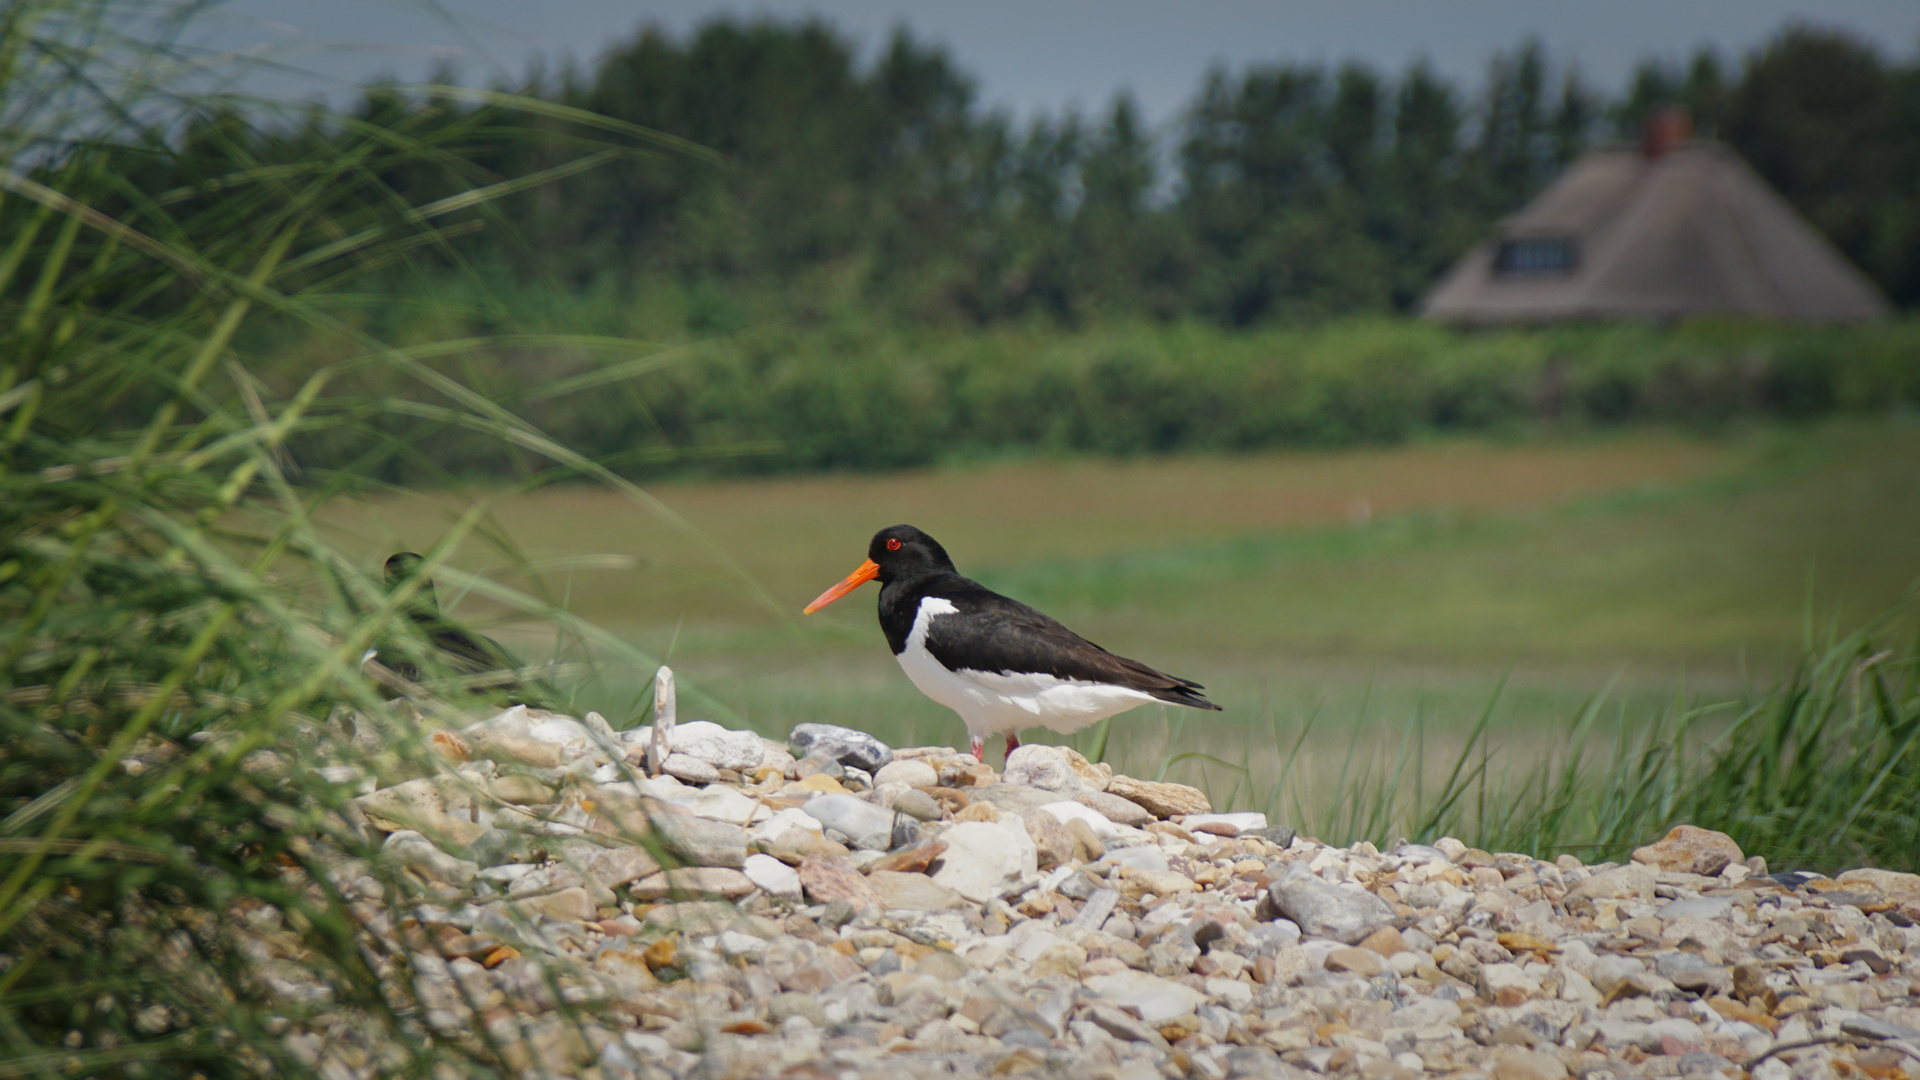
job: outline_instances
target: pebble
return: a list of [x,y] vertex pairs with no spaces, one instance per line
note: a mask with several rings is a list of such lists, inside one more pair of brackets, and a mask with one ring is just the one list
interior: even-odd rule
[[895,817],[893,812],[849,794],[828,794],[811,799],[801,808],[803,812],[820,822],[824,828],[836,830],[850,839],[857,848],[887,852],[892,846],[892,835]]
[[891,783],[900,783],[912,788],[930,788],[938,785],[938,776],[933,767],[922,760],[895,760],[881,767],[872,774],[875,787]]
[[1745,857],[1736,843],[1725,834],[1689,825],[1678,825],[1659,841],[1633,850],[1633,862],[1651,865],[1659,869],[1709,876],[1719,875],[1729,863],[1742,863]]
[[673,755],[685,755],[699,760],[717,769],[747,772],[759,766],[767,754],[759,735],[748,731],[732,731],[710,721],[692,721],[676,724],[671,731],[669,762]]
[[1274,884],[1269,892],[1272,909],[1298,926],[1303,933],[1349,944],[1357,944],[1375,931],[1391,925],[1395,917],[1392,907],[1379,897],[1362,889],[1341,887],[1304,874]]
[[756,853],[747,856],[743,862],[742,870],[749,881],[768,895],[776,898],[797,899],[802,895],[802,884],[798,872],[776,858],[765,854]]
[[893,760],[893,751],[879,740],[859,730],[829,724],[803,723],[795,727],[789,734],[788,745],[795,758],[803,758],[813,754],[822,755],[844,766],[857,768],[873,774]]
[[952,825],[940,835],[948,846],[932,879],[975,903],[984,903],[1030,884],[1038,872],[1037,851],[1021,819],[1012,818],[994,822],[967,822]]

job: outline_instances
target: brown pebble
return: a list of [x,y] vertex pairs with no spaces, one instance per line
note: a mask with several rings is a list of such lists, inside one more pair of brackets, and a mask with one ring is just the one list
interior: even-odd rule
[[948,846],[945,841],[934,839],[890,853],[870,865],[869,871],[883,871],[923,873],[935,858],[945,851]]

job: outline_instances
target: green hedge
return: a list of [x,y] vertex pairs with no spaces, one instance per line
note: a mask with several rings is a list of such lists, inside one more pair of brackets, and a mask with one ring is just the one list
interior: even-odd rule
[[[1425,434],[1647,423],[1715,424],[1743,418],[1790,418],[1907,408],[1920,402],[1920,319],[1866,326],[1793,328],[1744,324],[1622,325],[1468,333],[1404,320],[1344,322],[1308,329],[1231,332],[1200,324],[932,333],[832,321],[811,326],[750,329],[722,338],[661,348],[650,371],[550,397],[554,382],[637,364],[631,348],[478,349],[443,364],[559,437],[630,474],[888,469],[1007,454],[1143,454],[1388,444]],[[390,463],[394,480],[512,475],[522,466],[485,435],[449,430],[419,441],[416,429],[407,435],[421,453]],[[337,460],[360,444],[355,437],[307,447],[308,459]]]

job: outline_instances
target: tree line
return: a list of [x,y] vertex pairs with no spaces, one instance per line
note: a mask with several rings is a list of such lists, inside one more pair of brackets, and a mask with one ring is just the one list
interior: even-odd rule
[[[1733,68],[1708,51],[1684,65],[1649,58],[1620,95],[1609,96],[1554,63],[1536,42],[1493,57],[1483,87],[1470,93],[1419,62],[1393,76],[1363,65],[1265,65],[1211,71],[1171,130],[1151,131],[1125,93],[1094,116],[1070,111],[1021,123],[979,105],[975,83],[943,51],[899,32],[870,65],[827,24],[717,21],[681,40],[646,27],[589,66],[532,72],[517,92],[676,136],[722,155],[717,160],[658,150],[547,185],[514,205],[509,229],[488,229],[470,241],[466,254],[511,278],[538,274],[568,285],[683,290],[691,320],[724,323],[759,300],[801,317],[842,302],[922,320],[982,323],[1041,316],[1071,325],[1106,316],[1207,319],[1228,326],[1410,308],[1445,266],[1588,147],[1634,136],[1649,110],[1673,103],[1691,108],[1701,132],[1731,144],[1903,307],[1920,302],[1920,67],[1837,32],[1792,26]],[[483,176],[520,176],[578,135],[566,122],[369,86],[357,112],[376,123],[468,125],[474,134],[459,150]],[[395,176],[394,191],[416,204],[437,196],[445,175]]]

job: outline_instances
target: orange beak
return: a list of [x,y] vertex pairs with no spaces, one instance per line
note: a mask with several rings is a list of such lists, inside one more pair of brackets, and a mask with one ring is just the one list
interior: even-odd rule
[[880,566],[869,558],[842,581],[825,591],[803,610],[803,614],[810,614],[844,596],[863,584],[875,578],[879,572]]

